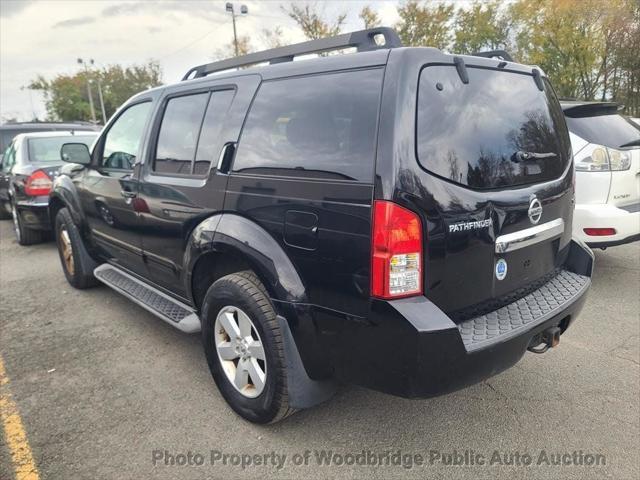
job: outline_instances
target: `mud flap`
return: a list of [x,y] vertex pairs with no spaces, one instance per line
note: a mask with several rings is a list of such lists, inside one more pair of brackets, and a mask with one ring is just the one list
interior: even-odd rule
[[283,336],[284,352],[287,369],[287,378],[289,401],[290,408],[303,409],[308,408],[323,402],[331,398],[334,394],[337,388],[336,382],[332,380],[328,380],[316,381],[309,378],[304,367],[294,340],[287,321],[284,317],[278,315],[277,319]]

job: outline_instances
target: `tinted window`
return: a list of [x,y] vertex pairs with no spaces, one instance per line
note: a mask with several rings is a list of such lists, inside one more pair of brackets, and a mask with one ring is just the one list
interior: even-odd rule
[[195,155],[199,133],[207,104],[209,93],[197,94],[173,98],[168,101],[161,124],[156,151],[156,156],[154,164],[154,169],[157,173],[191,175],[192,165]]
[[217,159],[222,147],[222,142],[220,136],[222,132],[223,121],[230,106],[235,93],[234,89],[221,91],[212,92],[207,109],[201,131],[194,166],[194,174],[201,175],[208,173],[211,163]]
[[150,110],[151,102],[146,102],[131,106],[121,114],[111,126],[105,138],[103,152],[102,165],[104,168],[132,170],[138,153],[144,129]]
[[234,164],[234,171],[259,174],[268,174],[349,180],[372,181],[375,150],[375,132],[382,77],[382,69],[339,73],[265,82],[260,88],[246,122]]
[[6,150],[2,158],[2,166],[1,170],[4,172],[8,172],[12,167],[15,163],[15,149],[13,143]]
[[545,83],[545,92],[538,90],[532,76],[486,69],[468,68],[469,84],[463,84],[454,66],[430,66],[422,70],[419,85],[417,127],[417,152],[420,163],[427,169],[442,177],[470,187],[480,189],[519,185],[549,180],[560,176],[568,162],[570,147],[568,135],[561,109],[549,85]]
[[40,163],[61,162],[60,151],[64,143],[84,143],[89,148],[97,136],[85,136],[75,135],[73,136],[43,138],[31,138],[27,140],[28,144],[28,155],[30,163]]
[[640,141],[640,129],[628,121],[618,114],[607,115],[584,117],[577,118],[567,117],[566,121],[570,131],[587,141],[594,144],[602,145],[613,148],[617,148],[628,143]]

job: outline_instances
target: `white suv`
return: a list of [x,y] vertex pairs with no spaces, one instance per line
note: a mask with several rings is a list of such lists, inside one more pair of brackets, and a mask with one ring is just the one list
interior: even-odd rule
[[573,235],[595,248],[604,248],[631,242],[640,239],[640,127],[618,114],[618,105],[614,103],[594,102],[563,102],[562,104],[570,134],[574,157],[576,176],[576,203],[573,224]]

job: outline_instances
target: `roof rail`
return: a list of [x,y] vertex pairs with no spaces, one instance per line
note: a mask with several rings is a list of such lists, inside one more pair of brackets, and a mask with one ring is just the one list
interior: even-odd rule
[[[358,52],[401,47],[402,43],[398,35],[393,29],[386,27],[378,27],[305,42],[249,54],[242,56],[202,65],[191,68],[185,75],[182,80],[204,77],[212,73],[267,62],[273,64],[293,61],[296,56],[332,51],[349,48],[356,48]],[[385,42],[380,42],[382,36]]]
[[492,50],[490,51],[485,51],[473,53],[470,55],[475,56],[490,58],[498,58],[502,59],[506,61],[513,62],[514,60],[508,52],[504,50]]

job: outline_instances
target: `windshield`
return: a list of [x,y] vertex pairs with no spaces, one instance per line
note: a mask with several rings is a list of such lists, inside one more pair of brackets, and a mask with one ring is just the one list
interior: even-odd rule
[[618,114],[605,115],[573,118],[568,116],[566,120],[570,131],[590,143],[604,146],[612,148],[618,148],[632,144],[638,145],[640,141],[640,127],[636,127],[634,124]]
[[467,67],[469,83],[463,84],[454,66],[428,66],[422,70],[419,85],[417,121],[417,156],[423,167],[441,177],[475,189],[485,189],[520,185],[545,181],[560,177],[569,160],[570,144],[561,108],[549,85],[544,81],[544,92],[539,90],[531,75],[503,71],[492,69]]
[[28,139],[28,154],[30,163],[46,163],[61,162],[60,151],[63,144],[68,143],[84,143],[90,148],[96,137],[95,135],[87,136],[75,135],[73,136],[34,138]]

